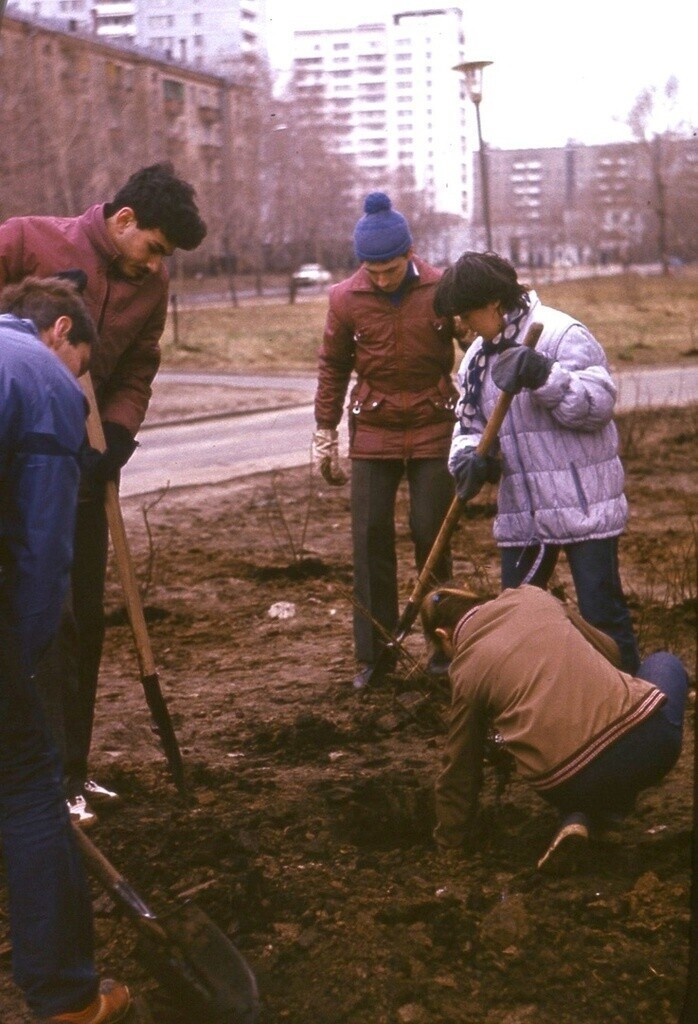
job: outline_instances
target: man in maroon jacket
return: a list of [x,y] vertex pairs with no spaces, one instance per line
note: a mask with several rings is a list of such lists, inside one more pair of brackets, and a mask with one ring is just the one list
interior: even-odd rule
[[70,609],[65,613],[59,637],[40,668],[42,689],[49,694],[54,730],[63,755],[71,816],[84,825],[96,819],[87,801],[113,800],[117,795],[88,778],[87,765],[104,631],[103,597],[108,542],[104,503],[104,482],[118,479],[121,469],[136,448],[135,437],[145,416],[160,358],[159,340],[165,325],[168,301],[168,274],[163,261],[178,248],[194,250],[206,235],[206,226],[199,215],[192,186],[175,176],[172,165],[163,163],[143,168],[132,175],[110,203],[94,205],[78,217],[16,217],[0,225],[0,285],[17,282],[29,275],[44,277],[67,271],[82,279],[84,301],[98,327],[99,341],[93,349],[91,371],[107,444],[106,452],[84,467],[77,518]]
[[[376,192],[365,198],[365,214],[356,225],[353,244],[361,266],[353,276],[330,289],[329,307],[319,359],[319,373],[315,404],[314,455],[327,482],[336,486],[347,481],[339,462],[337,428],[352,371],[357,379],[349,400],[352,530],[354,564],[354,635],[357,669],[353,685],[359,690],[369,682],[386,636],[394,632],[399,616],[394,521],[396,495],[402,477],[406,475],[410,498],[410,527],[418,570],[424,564],[454,495],[446,463],[453,426],[456,393],[451,379],[454,357],[452,320],[435,315],[432,300],[441,274],[414,254],[412,237],[407,222],[384,193]],[[435,570],[435,579],[444,582],[451,574],[450,552],[445,549]]]

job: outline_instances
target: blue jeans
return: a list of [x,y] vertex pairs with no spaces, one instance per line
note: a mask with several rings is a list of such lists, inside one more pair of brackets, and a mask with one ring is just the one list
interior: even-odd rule
[[657,652],[644,659],[636,675],[650,682],[667,695],[667,701],[648,718],[612,744],[570,780],[542,794],[546,800],[564,812],[581,811],[593,818],[604,815],[627,814],[633,808],[637,795],[641,790],[658,784],[675,764],[681,752],[684,713],[688,690],[688,677],[683,665],[675,656],[666,652]]
[[40,1018],[81,1009],[97,996],[98,980],[92,959],[93,943],[91,903],[80,855],[75,845],[65,803],[60,762],[47,727],[36,685],[19,669],[15,643],[0,620],[0,830],[6,864],[10,911],[10,928],[13,951],[13,974],[31,1010]]
[[[391,636],[399,618],[395,524],[394,520],[397,491],[403,475],[407,476],[410,500],[409,524],[415,551],[415,562],[419,572],[427,559],[453,498],[453,481],[444,459],[410,459],[406,461],[390,459],[352,459],[351,496],[355,610],[354,615],[354,642],[357,661],[373,664],[385,640],[380,631],[372,623],[373,618]],[[443,583],[451,577],[451,555],[448,547],[435,566],[434,584]]]
[[[573,579],[580,613],[585,620],[615,641],[620,649],[622,670],[633,675],[637,674],[640,658],[631,618],[621,584],[618,561],[618,537],[584,541],[561,546],[545,543],[542,561],[528,582],[545,590],[551,577],[561,550],[565,552]],[[528,547],[504,547],[500,549],[502,588],[516,588],[521,584],[533,567],[540,552],[540,546],[533,545]]]

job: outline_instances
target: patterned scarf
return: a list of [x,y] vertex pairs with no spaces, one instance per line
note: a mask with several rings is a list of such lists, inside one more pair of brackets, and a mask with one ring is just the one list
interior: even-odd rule
[[466,370],[463,394],[456,407],[456,413],[461,425],[461,434],[473,433],[473,420],[477,412],[477,407],[483,382],[485,370],[490,356],[514,346],[520,333],[523,322],[530,308],[530,296],[525,292],[521,297],[519,306],[504,315],[505,325],[501,332],[490,341],[484,340],[477,356],[472,358]]

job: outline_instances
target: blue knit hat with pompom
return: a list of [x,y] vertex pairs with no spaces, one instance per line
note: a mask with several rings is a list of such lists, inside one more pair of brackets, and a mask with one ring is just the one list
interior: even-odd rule
[[364,204],[365,215],[358,221],[354,233],[354,245],[357,258],[362,262],[384,262],[401,255],[405,255],[412,246],[413,240],[406,220],[399,212],[393,209],[390,198],[384,192],[372,192],[366,198]]

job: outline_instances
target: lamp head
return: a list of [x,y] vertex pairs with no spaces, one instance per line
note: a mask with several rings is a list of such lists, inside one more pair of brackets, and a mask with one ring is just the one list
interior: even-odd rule
[[468,94],[473,103],[479,104],[482,98],[482,89],[483,69],[493,63],[492,61],[468,61],[455,66],[453,70],[462,73],[465,77]]

